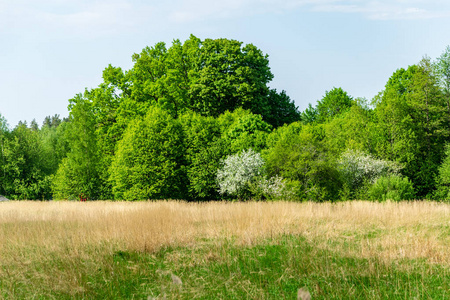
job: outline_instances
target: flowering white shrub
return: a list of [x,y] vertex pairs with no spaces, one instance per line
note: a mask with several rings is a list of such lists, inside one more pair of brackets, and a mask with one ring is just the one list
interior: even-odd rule
[[256,178],[262,174],[262,169],[264,165],[264,161],[259,153],[258,153],[250,149],[246,151],[226,157],[223,162],[223,167],[218,170],[217,177],[217,182],[219,186],[219,192],[222,194],[227,194],[240,197],[247,191],[250,185]]
[[401,169],[399,165],[394,162],[385,160],[376,159],[369,155],[357,150],[347,150],[342,154],[340,159],[338,162],[338,168],[345,180],[351,188],[357,187],[364,183],[366,180],[373,183],[381,176],[394,175],[398,174]]
[[278,176],[276,176],[268,179],[265,177],[261,178],[257,183],[258,187],[263,195],[265,195],[272,198],[280,198],[282,195],[285,188],[285,185],[282,177]]
[[289,200],[294,198],[295,194],[292,189],[289,189],[286,184],[286,182],[284,178],[280,176],[276,176],[268,178],[264,176],[259,179],[255,184],[255,187],[252,189],[254,193],[260,196],[263,196],[268,199],[277,200]]

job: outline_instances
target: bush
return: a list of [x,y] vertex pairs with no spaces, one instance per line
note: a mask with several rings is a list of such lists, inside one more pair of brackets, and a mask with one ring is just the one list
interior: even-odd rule
[[369,155],[357,150],[353,150],[349,149],[342,154],[338,164],[339,170],[343,177],[345,182],[349,185],[350,188],[356,188],[362,185],[365,181],[374,182],[381,176],[386,176],[390,174],[398,174],[400,168],[396,163],[389,161],[376,159]]
[[217,181],[219,188],[219,194],[227,194],[231,196],[237,196],[239,199],[248,197],[250,194],[250,188],[257,178],[262,175],[262,169],[264,165],[264,162],[259,153],[257,153],[251,149],[240,153],[228,156],[222,161],[223,167],[218,170],[217,177]]
[[279,200],[294,200],[296,195],[293,185],[280,176],[276,176],[268,178],[265,176],[260,176],[254,183],[250,185],[250,190],[256,199]]
[[359,199],[367,197],[367,190],[382,176],[388,177],[392,175],[398,175],[400,170],[400,166],[394,162],[385,160],[376,159],[369,154],[367,154],[361,151],[349,149],[342,154],[338,162],[338,169],[343,183],[343,187],[340,191],[340,196],[341,200]]
[[415,192],[413,186],[411,182],[407,177],[403,177],[398,175],[390,175],[388,176],[382,176],[377,179],[369,188],[367,192],[368,197],[370,200],[383,201],[390,200],[397,201],[406,200],[410,200],[415,198]]
[[339,190],[342,185],[335,161],[323,142],[323,130],[321,126],[307,125],[303,126],[299,123],[293,123],[287,126],[280,127],[268,137],[268,149],[263,152],[265,158],[267,163],[266,168],[269,176],[281,176],[289,181],[290,190],[295,192],[296,198],[300,200],[319,201],[337,200],[339,195]]

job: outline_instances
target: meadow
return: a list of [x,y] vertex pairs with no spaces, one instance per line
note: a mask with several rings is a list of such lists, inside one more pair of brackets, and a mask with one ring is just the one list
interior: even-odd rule
[[358,201],[332,203],[254,202],[216,202],[194,203],[173,201],[123,202],[94,201],[90,202],[57,202],[11,201],[0,203],[0,299],[297,299],[297,291],[301,288],[308,291],[313,299],[450,299],[450,204],[421,201],[381,203]]

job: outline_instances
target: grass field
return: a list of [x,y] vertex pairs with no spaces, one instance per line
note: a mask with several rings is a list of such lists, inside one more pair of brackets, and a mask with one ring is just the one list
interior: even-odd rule
[[378,203],[357,201],[332,204],[328,203],[255,202],[241,203],[218,202],[202,203],[190,203],[171,201],[149,202],[12,202],[0,203],[0,299],[296,299],[299,287],[309,291],[313,299],[450,299],[450,205],[430,202]]

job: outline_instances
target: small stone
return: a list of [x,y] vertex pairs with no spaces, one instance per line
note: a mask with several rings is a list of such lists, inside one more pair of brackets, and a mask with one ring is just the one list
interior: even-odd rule
[[173,274],[171,274],[171,278],[173,283],[180,286],[182,285],[182,280],[177,276]]
[[311,300],[311,296],[308,290],[304,287],[298,290],[297,296],[297,300]]

